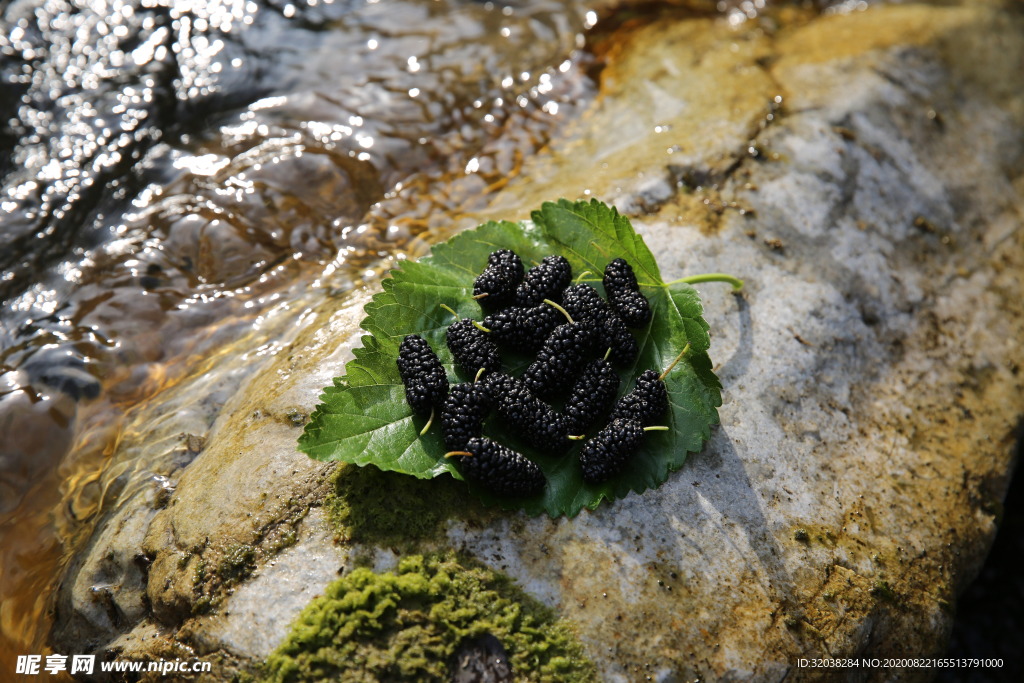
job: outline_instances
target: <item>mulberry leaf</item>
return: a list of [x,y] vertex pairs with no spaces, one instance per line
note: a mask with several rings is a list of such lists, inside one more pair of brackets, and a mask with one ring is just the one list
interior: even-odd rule
[[[654,317],[646,327],[632,330],[641,349],[633,366],[617,369],[621,380],[617,399],[633,389],[637,375],[648,369],[664,370],[689,342],[690,351],[665,379],[670,404],[664,418],[669,430],[648,433],[642,447],[621,472],[599,486],[584,483],[579,462],[580,442],[563,456],[549,456],[529,446],[495,414],[484,422],[484,435],[523,454],[538,464],[548,481],[542,492],[527,498],[505,498],[467,481],[470,491],[488,505],[540,514],[576,516],[583,508],[595,509],[603,499],[613,500],[660,485],[710,438],[710,426],[717,423],[722,390],[708,354],[710,339],[697,290],[685,283],[665,283],[652,253],[625,217],[597,200],[573,202],[546,203],[524,223],[489,222],[433,246],[430,256],[404,263],[382,282],[382,289],[365,308],[363,345],[346,366],[346,375],[324,389],[317,407],[299,440],[299,449],[313,458],[373,466],[426,479],[448,474],[464,480],[457,458],[444,459],[445,449],[439,424],[420,436],[427,419],[414,415],[404,398],[404,390],[395,361],[403,337],[416,333],[428,341],[447,370],[450,384],[474,380],[456,366],[445,342],[445,330],[456,318],[441,306],[448,306],[461,316],[482,320],[487,314],[473,298],[474,281],[486,266],[489,254],[500,247],[515,251],[526,265],[553,254],[566,257],[575,277],[589,270],[583,279],[604,295],[601,279],[607,263],[618,256],[626,259],[633,268],[642,292],[650,302]],[[503,371],[519,377],[534,358],[528,355],[502,349]],[[603,425],[597,424],[586,435],[593,437]]]

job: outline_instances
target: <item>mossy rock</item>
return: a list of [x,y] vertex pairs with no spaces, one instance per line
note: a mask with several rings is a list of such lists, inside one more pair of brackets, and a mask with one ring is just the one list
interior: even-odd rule
[[286,639],[266,661],[262,678],[269,683],[300,683],[326,680],[364,683],[403,680],[450,681],[449,663],[461,643],[491,633],[504,646],[516,680],[543,683],[583,683],[597,680],[594,664],[586,657],[572,627],[549,608],[523,593],[505,576],[452,553],[408,556],[401,560],[396,572],[378,574],[362,567],[335,581],[303,610]]

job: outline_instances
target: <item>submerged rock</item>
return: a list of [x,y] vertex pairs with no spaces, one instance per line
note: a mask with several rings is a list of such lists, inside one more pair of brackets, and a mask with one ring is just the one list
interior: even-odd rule
[[[416,539],[415,547],[466,553],[574,622],[587,654],[605,680],[783,679],[799,657],[928,656],[943,652],[957,595],[975,575],[996,530],[995,512],[1008,484],[1015,425],[1023,406],[1021,379],[1024,154],[1024,24],[994,3],[959,7],[885,6],[846,16],[800,17],[736,29],[708,19],[666,20],[615,34],[594,108],[502,192],[483,216],[515,218],[558,196],[603,198],[629,213],[657,257],[665,278],[727,270],[747,280],[738,297],[718,285],[701,286],[725,403],[712,440],[661,487],[568,519],[532,519],[455,504]],[[56,650],[152,657],[186,648],[224,663],[214,678],[253,668],[279,646],[306,604],[353,565],[388,573],[411,551],[390,532],[353,534],[323,501],[351,494],[328,481],[334,466],[312,461],[294,449],[302,420],[358,344],[363,295],[319,304],[323,325],[307,327],[225,406],[209,438],[166,501],[138,494],[101,529],[65,578],[58,606]],[[97,601],[87,588],[116,584],[109,600]],[[385,501],[392,495],[383,476],[377,493]]]

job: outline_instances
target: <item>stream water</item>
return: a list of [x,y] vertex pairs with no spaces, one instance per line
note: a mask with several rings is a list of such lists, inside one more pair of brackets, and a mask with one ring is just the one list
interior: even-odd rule
[[[312,321],[317,301],[340,296],[463,225],[462,214],[480,207],[546,142],[553,129],[592,98],[582,45],[597,16],[573,0],[504,3],[425,0],[22,0],[6,4],[0,22],[0,116],[12,124],[0,142],[0,221],[0,623],[0,670],[13,671],[13,655],[44,651],[55,577],[100,510],[144,481],[167,482],[195,453],[217,410],[264,355],[275,353],[292,328]],[[197,399],[196,377],[206,389]]]

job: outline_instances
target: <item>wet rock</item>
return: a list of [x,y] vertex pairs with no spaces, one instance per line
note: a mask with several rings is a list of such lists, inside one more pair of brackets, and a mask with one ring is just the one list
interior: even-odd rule
[[[570,520],[498,515],[481,523],[453,520],[434,542],[468,553],[574,621],[604,680],[691,679],[778,680],[792,673],[795,657],[928,656],[943,652],[957,596],[976,573],[996,530],[995,510],[1008,484],[1015,424],[1024,407],[1018,370],[1021,363],[1024,178],[1024,32],[1019,20],[995,5],[894,6],[782,25],[776,32],[701,19],[657,22],[627,33],[602,75],[602,98],[546,153],[531,160],[483,215],[524,218],[545,199],[596,196],[639,214],[634,223],[658,257],[664,278],[727,270],[747,280],[739,296],[718,285],[701,286],[725,403],[711,441],[658,489],[608,504]],[[330,468],[295,451],[296,414],[308,414],[358,342],[361,296],[321,304],[322,323],[305,329],[227,404],[201,452],[181,475],[169,504],[149,514],[140,501],[121,540],[97,547],[127,559],[141,546],[151,560],[146,587],[137,580],[111,599],[124,615],[123,630],[159,627],[203,651],[256,661],[270,654],[310,593],[322,588],[358,550],[384,570],[403,549],[360,548],[336,536],[318,511]],[[56,634],[58,650],[75,651],[112,636],[105,612],[68,586],[84,585],[79,567],[100,567],[93,548],[69,574],[58,606],[59,618],[79,618],[81,630]],[[197,569],[218,566],[241,545],[253,548],[255,570],[230,585]],[[276,549],[274,535],[295,508],[304,510],[294,546]]]
[[508,663],[507,653],[499,640],[492,635],[486,634],[478,638],[467,641],[459,648],[449,665],[452,683],[511,683],[513,675]]

